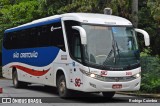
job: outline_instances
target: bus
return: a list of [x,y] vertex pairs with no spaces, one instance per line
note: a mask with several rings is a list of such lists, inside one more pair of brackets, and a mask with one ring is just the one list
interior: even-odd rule
[[43,84],[43,85],[56,87],[60,97],[64,98],[70,96],[72,91],[78,91],[87,92],[91,93],[98,92],[102,93],[104,97],[112,98],[116,91],[135,91],[140,89],[141,75],[140,56],[140,52],[138,48],[137,39],[137,32],[144,36],[145,45],[149,47],[150,43],[149,36],[147,32],[141,29],[134,28],[131,22],[124,18],[112,15],[89,13],[67,13],[65,14],[57,15],[35,20],[26,24],[5,30],[3,39],[2,54],[2,71],[3,77],[13,80],[13,84],[15,88],[25,87],[29,84]]

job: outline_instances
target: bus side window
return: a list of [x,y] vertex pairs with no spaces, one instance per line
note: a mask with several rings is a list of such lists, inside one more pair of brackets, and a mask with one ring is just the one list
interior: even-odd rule
[[19,44],[18,40],[18,36],[16,35],[19,33],[15,32],[11,34],[11,40],[10,38],[11,42],[11,45],[10,43],[11,47],[11,48],[16,49],[18,46],[18,42]]
[[59,48],[64,51],[66,50],[65,47],[63,34],[62,29],[61,23],[54,23],[54,24],[50,26],[50,39],[51,45]]
[[[15,49],[28,48],[45,47],[50,46],[54,46],[59,48],[64,51],[65,51],[64,37],[63,36],[62,27],[60,22],[56,22],[58,23],[53,23],[49,25],[42,26],[36,27],[31,28],[22,30],[21,31],[17,31],[9,33],[5,33],[4,38],[3,44],[6,49]],[[51,30],[52,26],[54,28],[55,28],[52,32]]]
[[42,32],[42,30],[43,32],[42,27],[37,27],[37,32],[36,37],[37,35],[36,43],[37,41],[37,47],[41,47],[46,46],[46,40],[44,40],[48,37],[44,35],[46,34]]
[[35,28],[31,28],[33,29],[30,29],[29,39],[30,43],[29,41],[28,46],[30,48],[37,47],[37,38],[36,40],[37,36],[36,38],[37,34],[37,29]]
[[6,48],[8,47],[6,47],[7,41],[7,34],[4,33],[3,38],[3,47]]
[[6,33],[5,35],[4,33],[4,37],[3,44],[4,48],[9,49],[10,49],[10,33]]
[[28,37],[27,33],[28,35],[27,30],[23,30],[19,32],[18,32],[17,36],[19,36],[18,39],[17,39],[19,44],[17,45],[20,45],[16,48],[27,48],[28,46]]
[[15,38],[15,36],[16,38],[15,33],[6,33],[4,38],[4,42],[3,40],[4,44],[3,42],[4,48],[8,49],[12,49],[16,48],[17,45],[15,40],[17,39]]

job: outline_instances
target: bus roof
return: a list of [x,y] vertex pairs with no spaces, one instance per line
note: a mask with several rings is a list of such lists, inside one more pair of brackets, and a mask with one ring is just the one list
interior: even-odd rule
[[34,27],[44,25],[50,24],[56,22],[60,22],[62,17],[63,20],[73,20],[84,23],[93,24],[111,25],[117,26],[116,25],[120,26],[119,25],[123,26],[126,25],[130,25],[130,26],[132,25],[131,22],[124,18],[116,16],[103,14],[87,13],[65,13],[67,14],[57,15],[56,15],[40,19],[36,20],[33,21],[16,27],[5,30],[5,33],[12,32],[20,30]]
[[64,19],[65,20],[75,20],[83,23],[96,24],[111,25],[116,25],[120,26],[119,25],[123,26],[126,25],[130,25],[131,27],[132,23],[131,22],[124,18],[112,15],[101,14],[91,13],[69,13],[65,14],[62,14],[62,16]]
[[30,28],[38,26],[50,24],[56,22],[60,22],[61,21],[61,17],[58,15],[59,16],[55,15],[57,16],[52,16],[40,19],[36,20],[33,21],[19,26],[15,27],[5,30],[5,33],[17,31],[24,29]]

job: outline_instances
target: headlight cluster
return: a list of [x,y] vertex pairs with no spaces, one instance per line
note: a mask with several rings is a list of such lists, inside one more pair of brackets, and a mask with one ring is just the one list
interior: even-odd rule
[[85,71],[81,69],[79,70],[85,75],[90,77],[101,81],[112,82],[122,82],[131,81],[140,77],[141,76],[140,73],[138,73],[132,76],[120,77],[107,77],[99,75]]
[[80,70],[81,72],[87,76],[91,77],[92,78],[97,78],[102,77],[102,76],[92,73],[85,71],[81,69]]

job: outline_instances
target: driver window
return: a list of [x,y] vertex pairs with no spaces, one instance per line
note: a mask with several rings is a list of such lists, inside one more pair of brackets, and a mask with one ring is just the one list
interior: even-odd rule
[[78,36],[80,36],[78,31],[74,30],[74,31],[72,39],[73,37],[72,42],[73,46],[72,50],[73,48],[72,52],[73,51],[72,55],[73,53],[73,57],[74,57],[80,61],[81,61],[81,57],[80,44],[80,37]]
[[65,27],[67,38],[69,51],[72,58],[81,62],[82,62],[81,57],[81,46],[80,35],[79,31],[76,30],[71,27],[74,26],[79,26],[79,23],[75,21],[65,21]]

